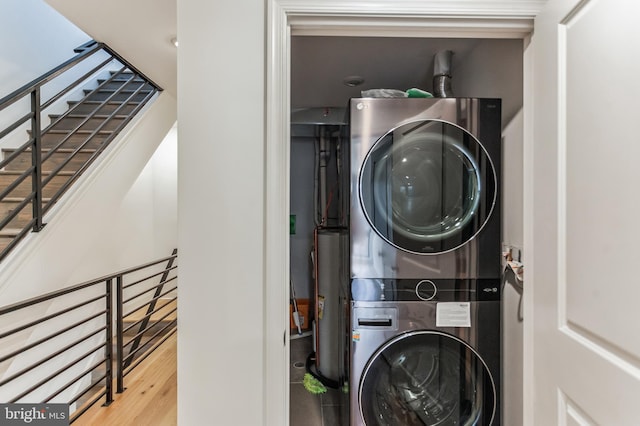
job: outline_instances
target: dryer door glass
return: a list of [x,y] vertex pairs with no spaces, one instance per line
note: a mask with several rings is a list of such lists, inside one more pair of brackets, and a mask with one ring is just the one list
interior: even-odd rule
[[364,161],[360,174],[359,184],[360,198],[367,220],[380,236],[398,249],[420,254],[433,254],[453,250],[473,238],[482,228],[490,216],[496,197],[496,176],[489,157],[484,148],[475,137],[457,125],[437,120],[422,120],[403,125],[387,133],[374,144]]
[[422,331],[399,336],[381,347],[374,355],[364,370],[358,395],[362,419],[369,426],[390,426],[394,425],[417,426],[457,426],[490,425],[495,415],[496,403],[494,382],[485,364],[476,352],[463,342],[447,334],[429,331]]

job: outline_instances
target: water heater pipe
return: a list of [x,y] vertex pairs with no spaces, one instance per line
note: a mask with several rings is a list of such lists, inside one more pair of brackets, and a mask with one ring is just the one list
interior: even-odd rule
[[327,218],[324,215],[327,203],[327,170],[329,154],[328,145],[325,129],[321,127],[320,131],[319,148],[319,174],[320,196],[320,210],[321,224],[326,225]]

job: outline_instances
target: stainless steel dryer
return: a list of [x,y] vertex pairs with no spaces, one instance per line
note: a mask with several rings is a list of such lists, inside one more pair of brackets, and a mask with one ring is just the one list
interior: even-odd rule
[[426,280],[404,279],[354,279],[352,283],[350,393],[350,425],[356,426],[498,426],[500,422],[499,396],[500,368],[500,279],[442,279]]
[[496,99],[452,98],[411,99],[407,98],[382,99],[363,98],[350,100],[350,248],[351,278],[496,278],[500,276],[500,221],[498,179],[501,151],[501,101]]

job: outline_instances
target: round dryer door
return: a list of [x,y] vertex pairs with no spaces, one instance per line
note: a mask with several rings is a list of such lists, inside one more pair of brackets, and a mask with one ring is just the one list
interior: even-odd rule
[[397,248],[408,252],[420,254],[436,254],[456,249],[477,235],[486,223],[495,204],[497,188],[495,171],[486,150],[474,136],[459,126],[439,120],[423,120],[405,124],[388,132],[375,143],[365,158],[360,172],[359,185],[360,198],[364,213],[373,229],[385,240]]
[[472,348],[460,340],[450,335],[434,331],[420,331],[400,335],[382,346],[373,356],[366,366],[361,379],[358,397],[362,419],[367,426],[390,426],[394,425],[417,426],[457,426],[490,425],[494,419],[496,408],[496,394],[494,382],[484,362]]

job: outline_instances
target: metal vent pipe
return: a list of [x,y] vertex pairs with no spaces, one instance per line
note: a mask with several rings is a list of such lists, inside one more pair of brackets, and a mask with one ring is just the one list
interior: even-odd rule
[[453,97],[453,92],[451,88],[451,61],[454,52],[450,50],[444,50],[437,52],[434,56],[434,68],[433,85],[434,97]]

